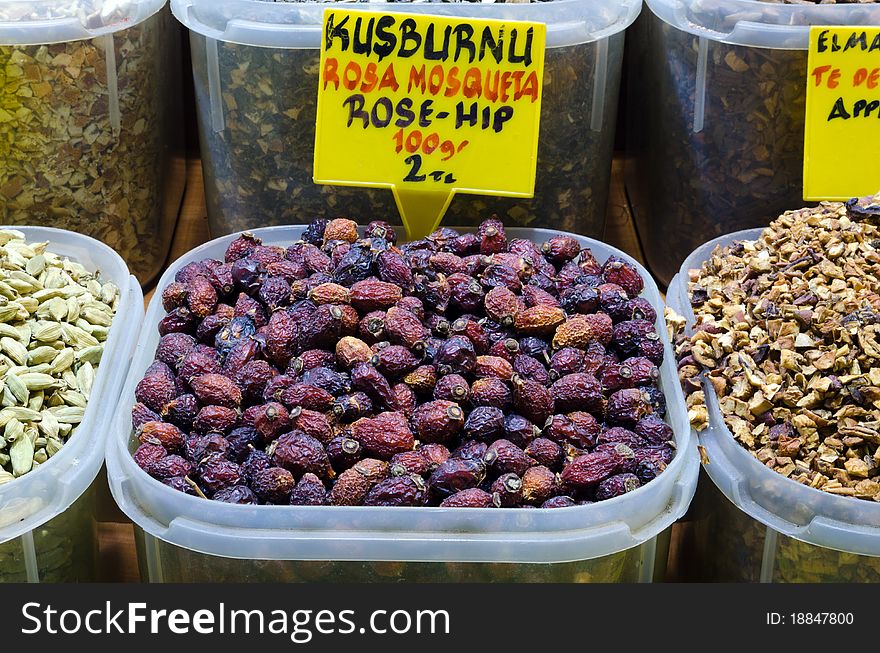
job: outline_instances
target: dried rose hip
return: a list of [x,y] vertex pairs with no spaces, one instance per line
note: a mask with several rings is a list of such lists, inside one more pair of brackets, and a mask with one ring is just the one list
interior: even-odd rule
[[432,442],[447,443],[457,436],[464,424],[464,412],[457,403],[443,400],[437,400],[420,405],[416,410],[411,421],[415,435],[423,442]]
[[654,479],[674,459],[674,433],[662,420],[667,406],[657,383],[665,348],[655,325],[657,311],[640,294],[644,286],[635,266],[613,257],[602,263],[574,237],[560,233],[540,246],[526,239],[507,239],[502,222],[494,216],[469,235],[441,227],[424,239],[397,245],[393,227],[383,221],[372,221],[360,239],[356,222],[344,217],[312,221],[299,241],[283,249],[244,233],[231,242],[223,261],[207,260],[186,264],[161,294],[167,316],[162,320],[156,358],[137,388],[131,423],[142,443],[133,457],[139,465],[171,488],[229,503],[307,506],[338,505],[559,508],[607,499]]
[[394,454],[414,449],[415,439],[406,419],[402,414],[394,412],[385,412],[378,415],[374,418],[363,418],[356,421],[352,426],[352,437],[360,443],[368,454],[384,460],[390,459]]
[[294,477],[288,470],[278,467],[270,467],[266,469],[255,471],[252,475],[249,485],[258,498],[268,504],[287,504],[295,484]]
[[331,473],[330,463],[325,449],[321,442],[301,431],[293,431],[279,437],[273,444],[271,456],[275,464],[288,470],[297,478],[310,472],[321,478],[328,478]]
[[448,496],[440,503],[440,507],[453,508],[488,508],[495,507],[493,495],[479,488],[469,488],[454,493]]

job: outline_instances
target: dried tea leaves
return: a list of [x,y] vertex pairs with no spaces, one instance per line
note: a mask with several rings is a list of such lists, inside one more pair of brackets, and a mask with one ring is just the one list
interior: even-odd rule
[[700,430],[709,421],[699,380],[701,373],[715,389],[726,424],[736,439],[766,466],[801,483],[835,494],[880,501],[880,294],[880,227],[863,217],[878,198],[853,203],[823,203],[818,207],[786,212],[764,230],[759,240],[717,249],[701,269],[690,271],[689,294],[696,319],[690,338],[683,337],[683,319],[669,313],[669,329],[677,334],[676,351],[692,424]]

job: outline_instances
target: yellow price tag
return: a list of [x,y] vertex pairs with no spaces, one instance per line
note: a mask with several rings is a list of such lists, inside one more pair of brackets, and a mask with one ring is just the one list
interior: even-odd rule
[[542,93],[546,29],[543,23],[491,20],[329,8],[324,13],[317,110],[314,167],[315,183],[391,188],[409,238],[420,238],[436,229],[456,192],[522,197],[533,197]]
[[880,27],[814,27],[810,31],[806,103],[804,174],[804,200],[844,200],[859,196],[875,195],[880,189]]

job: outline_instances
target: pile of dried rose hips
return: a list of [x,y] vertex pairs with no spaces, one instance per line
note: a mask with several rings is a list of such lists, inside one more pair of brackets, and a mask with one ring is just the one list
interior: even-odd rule
[[132,422],[141,443],[133,458],[145,471],[175,489],[225,502],[251,504],[492,507],[564,507],[608,499],[640,487],[661,473],[674,456],[673,431],[663,420],[666,404],[657,382],[665,348],[655,329],[656,311],[640,294],[644,283],[634,266],[612,257],[602,265],[571,236],[558,235],[540,247],[525,239],[507,239],[500,220],[486,220],[474,234],[442,228],[424,239],[395,246],[396,234],[388,223],[372,222],[361,239],[353,220],[315,220],[289,248],[266,246],[247,232],[230,243],[224,261],[206,260],[184,266],[161,295],[167,315],[160,323],[156,358],[137,387]]

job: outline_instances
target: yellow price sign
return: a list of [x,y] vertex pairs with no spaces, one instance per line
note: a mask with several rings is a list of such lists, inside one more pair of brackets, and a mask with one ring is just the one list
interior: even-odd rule
[[422,238],[437,227],[456,192],[522,197],[533,197],[543,81],[546,29],[543,23],[465,18],[330,8],[324,11],[317,110],[313,181],[323,184],[391,188],[409,238]]
[[880,189],[880,27],[812,27],[810,31],[807,84],[804,169],[804,200],[844,200],[858,196],[875,195]]

